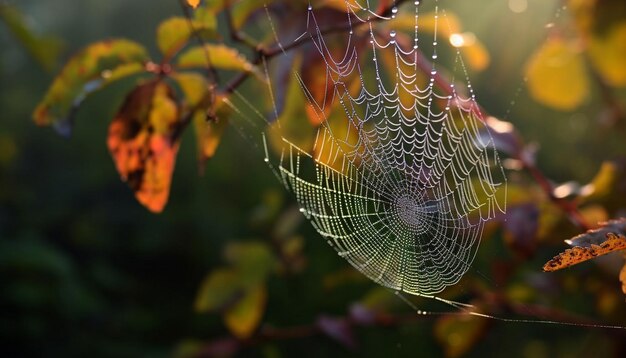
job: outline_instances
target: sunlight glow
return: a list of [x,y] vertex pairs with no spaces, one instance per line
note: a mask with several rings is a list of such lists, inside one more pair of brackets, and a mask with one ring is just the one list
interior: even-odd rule
[[461,34],[459,33],[454,33],[450,35],[449,40],[452,46],[459,48],[460,47],[470,46],[474,44],[476,42],[476,38],[474,34],[470,32],[466,32]]
[[509,0],[508,5],[510,10],[515,13],[522,13],[526,11],[528,7],[528,1],[526,0]]

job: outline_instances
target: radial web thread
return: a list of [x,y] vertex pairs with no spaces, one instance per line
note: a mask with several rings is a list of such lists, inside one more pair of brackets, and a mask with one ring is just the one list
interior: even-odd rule
[[[326,91],[322,94],[306,82],[306,65],[290,74],[302,92],[309,115],[318,118],[319,125],[315,127],[315,140],[310,148],[305,148],[290,136],[283,118],[274,119],[256,112],[270,124],[262,138],[267,161],[287,188],[294,193],[302,212],[335,250],[358,270],[377,283],[395,290],[429,297],[458,282],[471,266],[481,239],[485,222],[504,212],[503,193],[506,189],[506,181],[491,137],[483,121],[458,50],[438,43],[437,26],[446,26],[446,13],[435,2],[427,14],[417,1],[392,9],[388,17],[377,15],[378,5],[365,1],[346,0],[343,21],[351,26],[344,33],[325,33],[321,10],[319,14],[314,2],[302,9],[307,15],[302,34],[294,39],[281,39],[279,27],[276,31],[277,40],[285,48],[292,42],[309,36],[307,63],[323,62],[326,73],[315,75],[324,79]],[[439,82],[438,52],[446,51],[454,57],[448,77],[459,82],[444,89]],[[435,30],[425,34],[419,29],[423,18],[435,22]],[[268,64],[269,93],[276,93],[273,68]],[[412,31],[407,31],[406,18],[413,20]],[[424,61],[421,53],[427,53],[431,61]],[[302,118],[304,124],[311,120]]]

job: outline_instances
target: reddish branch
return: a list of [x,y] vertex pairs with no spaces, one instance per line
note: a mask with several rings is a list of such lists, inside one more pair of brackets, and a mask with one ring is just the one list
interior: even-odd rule
[[[353,334],[355,328],[364,327],[379,327],[384,328],[405,326],[424,321],[429,321],[446,316],[468,317],[468,312],[426,312],[426,314],[419,314],[412,312],[401,314],[390,314],[372,310],[359,304],[354,304],[346,315],[337,317],[321,316],[312,323],[280,328],[269,326],[263,326],[248,339],[239,339],[231,335],[221,337],[205,343],[193,357],[231,356],[243,349],[258,346],[264,343],[300,339],[317,336],[326,336],[333,339],[347,348],[354,349],[358,348],[358,343]],[[513,313],[521,317],[518,323],[537,324],[551,324],[551,322],[567,322],[572,325],[578,325],[586,329],[590,327],[609,328],[602,326],[598,326],[598,322],[562,311],[562,310],[535,305],[522,304],[505,301],[493,296],[485,295],[483,299],[491,302],[492,306],[496,307],[496,311]],[[621,332],[611,329],[607,329],[604,331],[620,338]],[[530,315],[534,317],[541,317],[533,321],[523,321]],[[504,319],[506,322],[515,320]],[[502,319],[493,317],[497,321]],[[473,319],[482,319],[480,316]],[[486,325],[481,329],[487,329]]]
[[[232,39],[253,48],[256,53],[255,59],[252,61],[254,65],[259,65],[265,60],[272,58],[282,53],[299,47],[326,35],[337,33],[343,33],[362,26],[371,22],[377,22],[390,16],[393,8],[399,6],[408,0],[397,0],[386,6],[382,5],[388,2],[384,0],[374,16],[368,21],[353,23],[347,21],[343,23],[325,28],[310,36],[304,36],[289,44],[281,47],[277,44],[272,48],[266,48],[259,44],[253,44],[248,37],[241,34],[234,26],[230,9],[230,2],[225,8],[227,23]],[[239,87],[251,74],[243,72],[236,77],[223,89],[223,93],[230,94]]]

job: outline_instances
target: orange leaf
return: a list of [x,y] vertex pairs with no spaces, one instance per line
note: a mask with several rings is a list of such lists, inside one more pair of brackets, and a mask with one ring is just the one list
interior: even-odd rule
[[606,234],[606,240],[599,245],[593,244],[587,247],[576,246],[561,253],[546,263],[543,268],[544,271],[554,271],[574,265],[614,251],[626,249],[626,237],[622,235],[617,235],[610,232]]
[[138,86],[129,94],[115,118],[110,125],[107,142],[108,147],[123,181],[127,182],[134,192],[138,201],[152,212],[161,212],[168,200],[172,174],[179,145],[178,141],[173,136],[179,116],[179,109],[171,88],[165,83],[158,81],[153,81]]
[[199,6],[200,2],[200,0],[188,0],[186,1],[189,6],[195,9],[196,8]]

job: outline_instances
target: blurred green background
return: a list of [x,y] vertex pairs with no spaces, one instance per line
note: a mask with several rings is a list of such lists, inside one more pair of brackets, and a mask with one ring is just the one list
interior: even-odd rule
[[[230,335],[219,314],[194,312],[194,300],[205,277],[214,269],[227,265],[223,253],[229,242],[269,241],[281,229],[304,244],[296,270],[269,275],[268,296],[262,326],[288,327],[313,324],[326,316],[346,316],[350,306],[378,288],[354,272],[294,211],[294,200],[282,189],[254,150],[232,128],[228,130],[216,156],[209,161],[205,175],[198,177],[192,132],[185,134],[177,162],[169,204],[163,213],[155,216],[140,206],[117,174],[105,144],[108,124],[133,82],[116,83],[86,100],[77,115],[73,138],[63,139],[49,128],[35,127],[30,116],[62,62],[84,45],[103,38],[126,37],[144,44],[155,54],[154,33],[159,21],[181,12],[177,1],[120,1],[21,0],[8,2],[21,11],[33,32],[60,39],[62,49],[52,72],[43,69],[4,24],[0,23],[0,265],[0,356],[171,356]],[[545,37],[545,24],[554,20],[555,3],[529,0],[526,12],[512,13],[507,2],[479,1],[456,2],[448,6],[462,18],[464,28],[475,33],[491,54],[491,65],[482,73],[470,73],[480,103],[494,114],[514,123],[527,141],[539,143],[538,164],[556,182],[573,180],[588,183],[600,168],[601,161],[625,156],[624,125],[603,125],[604,108],[596,87],[587,102],[574,112],[558,112],[533,102],[524,90],[523,68],[529,56]],[[396,325],[358,327],[355,331],[357,348],[317,333],[303,338],[254,342],[239,352],[244,356],[276,357],[303,356],[438,356],[445,353],[432,332],[438,315]],[[617,343],[621,333],[554,325],[490,322],[491,329],[480,329],[482,337],[467,354],[471,356],[520,356],[533,357],[618,355],[621,349]],[[495,235],[481,250],[477,265],[491,262],[495,258],[516,259],[501,241],[502,235]],[[541,264],[558,252],[553,249],[539,252],[517,277],[539,274]],[[597,301],[585,296],[570,299],[566,309],[579,313],[593,311]],[[415,313],[410,307],[392,296],[392,312],[409,317]],[[449,312],[450,307],[419,299],[417,307]],[[620,292],[616,276],[612,276],[618,299]],[[623,101],[624,90],[614,93]],[[592,276],[596,271],[577,271]],[[507,318],[511,312],[498,312]]]

